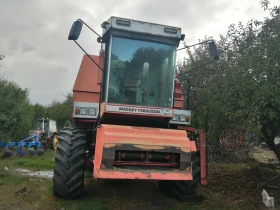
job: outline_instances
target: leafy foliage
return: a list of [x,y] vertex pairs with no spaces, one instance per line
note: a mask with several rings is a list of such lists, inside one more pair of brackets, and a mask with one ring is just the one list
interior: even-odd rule
[[34,113],[29,101],[29,89],[23,89],[15,83],[8,80],[4,78],[0,78],[0,139],[13,140],[18,140],[22,138],[26,137],[27,133],[28,133],[28,129],[32,127],[32,121]]
[[[226,36],[220,35],[220,40],[216,40],[221,57],[221,61],[217,63],[213,62],[206,67],[198,70],[189,72],[185,78],[184,84],[191,82],[193,86],[200,86],[200,88],[192,89],[192,103],[196,94],[195,124],[199,127],[205,128],[205,120],[207,117],[208,134],[210,139],[216,139],[221,131],[226,128],[241,129],[249,132],[253,132],[261,136],[280,159],[280,150],[274,145],[274,139],[280,127],[280,47],[280,7],[268,8],[269,1],[261,1],[262,7],[270,12],[270,16],[266,18],[263,22],[252,20],[245,24],[241,23],[230,25]],[[187,51],[189,57],[180,65],[181,71],[185,72],[200,64],[209,60],[208,49],[204,46],[199,46],[193,51]],[[205,40],[210,38],[205,37]]]
[[[4,59],[6,57],[4,55],[0,55],[0,61]],[[1,65],[0,64],[0,66],[1,66]]]
[[61,102],[56,100],[52,102],[52,103],[50,106],[46,107],[46,111],[45,114],[48,118],[56,120],[57,124],[57,127],[60,128],[64,126],[66,122],[66,121],[70,121],[72,125],[73,121],[72,122],[73,105],[73,97],[72,93],[68,93],[65,100]]
[[43,105],[36,103],[37,104],[33,105],[34,112],[34,116],[33,121],[34,121],[41,118],[45,117],[46,107],[43,106]]
[[56,120],[58,128],[63,127],[66,121],[72,121],[72,116],[73,104],[72,106],[73,97],[70,93],[67,95],[65,100],[61,102],[57,101],[53,101],[51,105],[46,107],[42,105],[37,103],[34,105],[31,104],[29,100],[29,90],[21,88],[17,83],[8,80],[4,78],[0,78],[0,140],[11,141],[18,141],[27,137],[29,129],[33,129],[34,121],[40,118],[46,117]]

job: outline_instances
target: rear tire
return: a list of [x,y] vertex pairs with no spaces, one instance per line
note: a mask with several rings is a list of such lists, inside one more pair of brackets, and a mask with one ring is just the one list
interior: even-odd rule
[[84,130],[73,128],[62,128],[58,137],[58,142],[57,149],[55,157],[54,174],[53,179],[53,195],[58,198],[73,199],[78,198],[84,195],[84,158],[86,150],[86,135]]
[[168,181],[159,181],[159,190],[164,194],[171,197],[178,197],[176,198],[193,195],[195,192],[197,187],[200,180],[200,160],[199,156],[195,153],[193,154],[192,155],[192,168],[193,180],[189,181],[172,181],[174,180]]

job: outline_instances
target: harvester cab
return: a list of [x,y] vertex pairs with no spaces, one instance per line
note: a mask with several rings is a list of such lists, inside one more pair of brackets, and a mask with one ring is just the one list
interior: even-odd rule
[[[185,35],[181,34],[181,28],[115,17],[112,17],[100,24],[103,30],[102,37],[80,19],[74,22],[67,39],[74,41],[85,53],[73,89],[73,119],[77,128],[64,128],[60,131],[54,169],[53,190],[55,196],[67,198],[72,198],[82,195],[84,188],[84,165],[92,165],[94,179],[138,179],[158,181],[160,190],[164,193],[171,196],[183,196],[193,194],[198,183],[206,184],[206,156],[205,133],[201,131],[199,149],[196,143],[187,137],[187,132],[195,132],[190,126],[191,120],[191,111],[182,109],[184,100],[180,82],[177,78],[182,75],[175,75],[176,57],[176,52],[180,42],[184,40]],[[77,41],[84,24],[98,36],[97,40],[103,47],[98,56],[88,54]],[[211,57],[215,60],[219,58],[214,41],[210,40],[203,43],[209,43]]]

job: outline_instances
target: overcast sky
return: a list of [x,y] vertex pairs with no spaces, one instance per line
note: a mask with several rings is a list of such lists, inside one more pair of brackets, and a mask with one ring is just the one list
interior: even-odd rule
[[[268,14],[263,11],[258,0],[164,0],[143,0],[139,1],[133,0],[50,0],[0,0],[0,55],[3,54],[7,57],[1,62],[0,75],[5,77],[18,83],[21,87],[30,89],[30,96],[33,103],[37,102],[46,105],[50,104],[54,99],[64,100],[64,95],[71,91],[76,77],[83,53],[73,42],[66,40],[73,21],[78,18],[82,19],[101,34],[102,31],[100,25],[111,16],[116,16],[158,23],[182,28],[182,32],[187,35],[185,39],[188,44],[192,44],[206,35],[216,37],[220,34],[224,34],[231,23],[245,22],[251,19],[261,19]],[[78,42],[91,54],[96,54],[100,51],[100,46],[96,41],[96,36],[88,30],[83,30]],[[279,0],[270,0],[272,5],[279,4]],[[181,53],[179,57],[181,58],[185,55]]]

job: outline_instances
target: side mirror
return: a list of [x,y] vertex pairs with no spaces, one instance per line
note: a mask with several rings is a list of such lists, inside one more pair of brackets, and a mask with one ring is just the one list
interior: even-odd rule
[[219,60],[219,55],[216,45],[214,41],[210,41],[212,42],[209,42],[209,49],[211,57],[213,57],[214,60]]
[[78,21],[74,21],[74,23],[72,25],[68,38],[68,40],[76,40],[78,39],[82,29],[83,24],[82,22],[77,20]]

